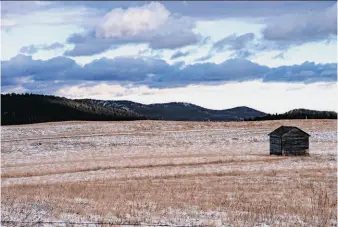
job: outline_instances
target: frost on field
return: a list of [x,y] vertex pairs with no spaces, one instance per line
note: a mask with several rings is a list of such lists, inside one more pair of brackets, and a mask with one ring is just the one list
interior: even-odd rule
[[[336,121],[318,120],[301,121],[235,122],[172,122],[150,121],[120,122],[81,122],[47,123],[31,125],[2,127],[2,180],[2,219],[42,221],[92,222],[109,221],[115,223],[186,225],[236,226],[325,226],[336,225],[336,187],[337,171],[336,160],[337,138]],[[310,133],[310,157],[282,157],[269,155],[268,133],[283,124],[297,126]]]

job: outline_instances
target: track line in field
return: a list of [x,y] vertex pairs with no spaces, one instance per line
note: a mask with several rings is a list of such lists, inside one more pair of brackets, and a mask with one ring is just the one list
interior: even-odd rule
[[211,160],[207,161],[188,162],[174,163],[170,163],[143,164],[112,166],[95,166],[83,168],[73,169],[61,169],[58,171],[47,171],[43,173],[32,172],[18,173],[1,173],[1,178],[5,179],[14,178],[24,178],[45,176],[54,175],[59,175],[71,173],[77,173],[90,172],[110,170],[114,170],[137,169],[148,169],[168,167],[188,167],[206,165],[210,165],[227,164],[231,166],[234,165],[243,165],[249,163],[264,163],[264,160],[242,160],[235,162],[232,160]]
[[[204,132],[221,131],[225,131],[228,133],[234,131],[242,130],[239,128],[235,130],[230,130],[226,128],[222,128],[220,129],[203,129],[183,130],[175,130],[155,131],[142,131],[136,132],[138,131],[131,132],[111,133],[105,133],[84,135],[64,136],[44,137],[23,138],[15,139],[2,139],[1,142],[11,142],[18,141],[35,140],[56,139],[72,138],[91,137],[110,136],[129,135],[148,134],[169,133],[191,132]],[[259,133],[261,132],[257,132],[255,134]]]

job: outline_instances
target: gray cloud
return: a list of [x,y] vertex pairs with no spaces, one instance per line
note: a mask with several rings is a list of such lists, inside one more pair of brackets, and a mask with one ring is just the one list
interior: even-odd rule
[[175,62],[174,65],[175,67],[182,68],[184,66],[185,66],[186,63],[183,61],[177,61],[179,62]]
[[249,58],[254,55],[255,55],[255,53],[245,50],[238,50],[234,52],[229,56],[232,58],[237,58],[244,59]]
[[163,88],[168,87],[180,87],[192,84],[202,84],[219,83],[229,81],[237,81],[260,80],[267,82],[304,82],[309,83],[323,81],[337,81],[337,64],[316,64],[312,62],[306,62],[300,65],[288,66],[283,66],[275,68],[271,68],[257,64],[245,59],[230,59],[219,64],[211,63],[203,63],[188,65],[182,68],[184,62],[170,65],[162,59],[148,58],[119,57],[113,59],[103,58],[96,60],[82,67],[73,60],[66,57],[57,57],[45,61],[41,60],[33,60],[31,56],[19,55],[7,61],[2,61],[1,67],[2,73],[2,87],[6,89],[15,86],[21,86],[26,89],[37,91],[40,89],[44,91],[53,89],[56,90],[63,86],[85,82],[114,82],[122,84],[130,83],[134,85],[145,85],[151,87]]
[[142,56],[147,55],[145,56],[149,56],[149,55],[153,58],[159,58],[159,59],[163,58],[163,54],[164,50],[160,50],[156,49],[155,50],[147,48],[148,49],[146,49],[139,51],[137,55]]
[[92,42],[88,42],[84,43],[76,44],[73,49],[65,51],[64,54],[64,56],[69,56],[73,57],[80,56],[85,56],[99,54],[104,52],[110,49],[114,49],[113,48],[112,44],[105,42],[94,41]]
[[[301,45],[306,43],[323,41],[327,43],[335,41],[337,36],[337,5],[334,4],[325,9],[317,9],[307,13],[289,14],[280,16],[270,17],[268,19],[264,20],[265,26],[262,30],[262,38],[255,37],[254,33],[246,33],[241,35],[233,34],[222,39],[214,43],[210,50],[209,56],[222,51],[232,51],[231,57],[236,58],[248,58],[260,52],[276,50],[284,52],[292,47]],[[286,57],[282,53],[272,58],[273,59]]]
[[[128,37],[108,38],[104,39],[95,37],[94,33],[90,32],[86,34],[75,34],[69,37],[66,41],[70,44],[74,44],[74,48],[64,53],[65,56],[85,56],[97,54],[102,53],[110,49],[121,45],[130,44],[148,44],[150,48],[155,49],[174,49],[183,47],[199,43],[201,39],[201,36],[196,34],[191,31],[183,32],[178,32],[174,31],[170,34],[154,34],[156,33],[141,34],[136,36]],[[170,32],[169,30],[166,32]]]
[[45,61],[41,60],[33,60],[31,56],[19,55],[7,61],[2,61],[1,69],[2,71],[2,85],[9,85],[17,83],[19,79],[27,79],[35,81],[65,80],[73,78],[82,68],[73,60],[68,58],[62,57],[56,57]]
[[180,2],[180,5],[176,2],[165,2],[165,5],[170,11],[184,15],[200,19],[216,20],[223,18],[245,18],[249,20],[253,18],[261,18],[272,17],[276,15],[281,15],[305,13],[312,11],[320,11],[333,5],[335,1],[315,1],[311,2],[293,1],[256,1],[252,2],[248,1],[217,1],[212,2],[194,1],[185,5]]
[[[33,20],[32,24],[76,24],[86,27],[86,32],[80,35],[75,33],[68,40],[68,44],[73,44],[74,48],[65,52],[65,56],[84,56],[98,54],[120,45],[129,44],[146,44],[153,49],[175,49],[190,45],[203,44],[210,42],[201,35],[194,32],[196,19],[239,18],[266,25],[262,32],[262,40],[250,40],[250,33],[236,37],[234,41],[229,38],[220,43],[215,43],[215,48],[221,51],[226,46],[234,51],[233,57],[245,57],[249,52],[254,53],[267,50],[285,50],[294,45],[300,45],[307,42],[328,41],[334,39],[337,33],[336,14],[336,2],[238,2],[234,2],[213,2],[212,4],[203,2],[190,2],[186,5],[180,2],[165,2],[157,3],[164,6],[161,12],[168,13],[168,17],[164,24],[159,24],[154,30],[134,32],[124,28],[129,26],[123,26],[119,28],[122,35],[114,36],[116,28],[111,26],[111,21],[117,21],[109,19],[113,13],[107,9],[119,8],[126,11],[131,7],[144,7],[145,2],[40,2],[24,2],[18,3],[6,2],[2,3],[2,27],[7,28],[28,23],[22,15],[27,15],[32,12],[47,12],[49,16],[46,21]],[[247,42],[256,46],[248,49],[246,55],[244,49],[236,49]],[[36,50],[36,46],[24,48],[23,53],[32,53]],[[129,20],[129,24],[136,24]]]
[[[70,44],[75,44],[72,50],[65,52],[65,56],[81,56],[97,54],[101,53],[117,45],[134,44],[148,44],[149,48],[154,49],[174,49],[196,44],[201,43],[205,41],[201,35],[195,33],[194,29],[196,25],[194,21],[190,18],[180,16],[171,14],[161,3],[150,3],[137,8],[119,9],[114,9],[103,17],[101,22],[83,34],[73,34],[66,40]],[[125,18],[121,23],[115,23],[117,19],[122,17]],[[148,16],[145,20],[142,13],[147,13]]]
[[176,59],[182,57],[188,56],[190,53],[188,52],[184,52],[178,51],[174,53],[171,57],[171,59]]
[[271,69],[264,77],[264,81],[274,81],[281,82],[279,81],[288,82],[306,82],[311,83],[309,82],[328,81],[337,81],[337,64],[316,64],[312,62],[304,62],[303,64],[299,65],[287,66],[283,66]]
[[[293,14],[306,13],[310,11],[322,10],[334,4],[334,1],[256,1],[252,2],[248,1],[213,1],[212,3],[205,1],[189,1],[185,3],[181,1],[164,1],[162,3],[170,12],[199,19],[216,20],[224,18],[245,18],[249,20],[253,18],[271,17],[277,15]],[[62,3],[68,6],[84,6],[90,8],[104,9],[121,8],[133,7],[138,6],[142,6],[145,2],[121,1],[66,1]]]
[[183,82],[186,84],[190,84],[208,82],[236,81],[242,81],[247,80],[258,79],[262,77],[269,69],[269,68],[265,66],[261,66],[255,63],[242,59],[230,59],[219,64],[209,63],[200,63],[186,66],[186,67],[175,74],[169,77],[161,76],[157,78],[154,78],[154,80],[159,79],[164,82]]
[[49,45],[44,44],[42,45],[35,45],[23,46],[20,50],[21,53],[32,54],[33,54],[39,51],[46,50],[48,51],[49,50],[59,49],[64,47],[64,45],[58,42],[56,42]]
[[[136,36],[128,37],[108,38],[104,39],[95,37],[93,31],[83,35],[79,34],[75,34],[69,37],[66,41],[70,44],[74,44],[74,48],[64,53],[65,56],[85,56],[97,54],[102,53],[110,49],[120,45],[131,44],[148,44],[150,48],[155,49],[174,49],[183,47],[199,43],[201,39],[201,36],[196,34],[191,31],[182,32],[174,31],[172,33],[166,34],[157,34],[153,33],[141,34]],[[169,30],[166,32],[170,32]]]
[[273,59],[285,59],[285,52],[282,52],[278,54],[273,57]]
[[17,27],[21,26],[44,25],[76,25],[85,27],[89,27],[94,25],[102,14],[107,11],[101,9],[75,6],[70,4],[65,4],[64,2],[50,1],[5,1],[1,3],[1,28],[6,30]]
[[94,61],[84,66],[82,70],[86,75],[85,79],[90,80],[101,80],[124,81],[128,81],[137,82],[147,80],[152,77],[149,75],[157,75],[168,74],[172,73],[173,68],[163,60],[160,59],[146,58],[117,57],[113,59],[103,58]]
[[204,61],[206,61],[210,59],[214,56],[213,53],[209,53],[208,55],[200,57],[200,58],[195,59],[195,62]]
[[197,59],[199,61],[207,60],[211,58],[216,52],[228,51],[232,51],[231,58],[248,58],[254,55],[255,54],[253,50],[253,48],[255,44],[255,35],[252,33],[246,33],[241,35],[233,34],[228,36],[214,43],[211,48],[208,55],[204,57]]
[[250,42],[254,40],[255,37],[253,33],[248,33],[241,35],[237,36],[237,34],[233,34],[222,39],[213,44],[213,49],[219,52],[219,51],[230,50],[241,50],[247,47]]
[[335,4],[324,10],[320,11],[312,11],[307,13],[299,14],[284,15],[266,20],[266,27],[262,31],[263,39],[269,41],[273,42],[277,45],[281,47],[288,47],[296,45],[300,45],[308,42],[325,41],[331,38],[336,37],[337,33],[337,5]]
[[17,2],[5,1],[1,3],[1,12],[2,16],[17,14],[19,15],[31,13],[32,11],[36,11],[50,8],[52,5],[53,7],[58,3],[54,2],[49,2],[29,1],[19,1]]
[[246,33],[241,35],[233,34],[230,35],[214,43],[209,52],[210,57],[218,52],[227,51],[232,51],[231,58],[248,58],[254,55],[259,52],[270,50],[278,50],[282,48],[272,42],[257,38],[253,33]]

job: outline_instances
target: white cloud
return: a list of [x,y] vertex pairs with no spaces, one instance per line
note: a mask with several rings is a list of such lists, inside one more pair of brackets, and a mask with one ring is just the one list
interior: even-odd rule
[[3,90],[2,88],[1,93],[2,94],[17,93],[18,93],[18,94],[27,92],[27,89],[23,88],[25,87],[19,86],[13,86],[11,87],[10,87],[4,91]]
[[193,85],[182,88],[171,88],[165,89],[149,88],[145,86],[133,87],[124,87],[120,85],[103,83],[97,84],[84,84],[81,86],[70,86],[59,90],[57,95],[65,96],[71,98],[89,98],[109,100],[129,100],[147,104],[154,103],[172,102],[175,101],[188,102],[208,108],[215,109],[224,109],[239,106],[248,106],[269,113],[280,113],[297,108],[303,108],[321,110],[332,110],[337,111],[337,87],[335,82],[329,83],[315,83],[311,84],[295,83],[264,83],[260,81],[250,81],[239,83],[228,83],[220,85]]
[[155,2],[150,2],[152,3],[139,7],[132,7],[125,10],[120,8],[114,9],[110,12],[106,14],[99,25],[96,29],[96,36],[102,38],[106,38],[121,37],[138,35],[138,34],[146,32],[151,32],[157,29],[165,24],[169,20],[170,13],[161,3]]
[[57,92],[57,96],[58,95],[71,98],[85,98],[106,99],[120,97],[137,94],[143,94],[148,92],[151,90],[160,90],[158,89],[150,89],[146,86],[142,86],[134,87],[126,85],[122,86],[119,84],[115,84],[101,83],[97,84],[89,83],[84,83],[84,84],[72,86],[63,87]]
[[1,29],[9,29],[17,25],[17,24],[14,20],[2,19],[1,20]]
[[88,56],[103,53],[109,50],[114,49],[118,46],[132,44],[147,44],[152,49],[157,50],[182,48],[188,46],[199,44],[203,41],[203,36],[194,32],[196,22],[190,18],[170,13],[161,3],[152,2],[139,7],[131,7],[127,9],[118,8],[113,10],[107,14],[92,28],[87,29],[85,33],[74,33],[66,40],[70,44],[74,44],[74,48],[65,52],[64,55],[73,57],[82,56]]

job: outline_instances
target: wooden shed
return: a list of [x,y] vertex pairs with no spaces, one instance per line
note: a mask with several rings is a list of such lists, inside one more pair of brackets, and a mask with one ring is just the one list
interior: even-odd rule
[[309,154],[309,139],[310,135],[302,130],[296,127],[292,126],[282,126],[267,135],[271,136],[270,137],[270,154],[279,155],[305,155]]

